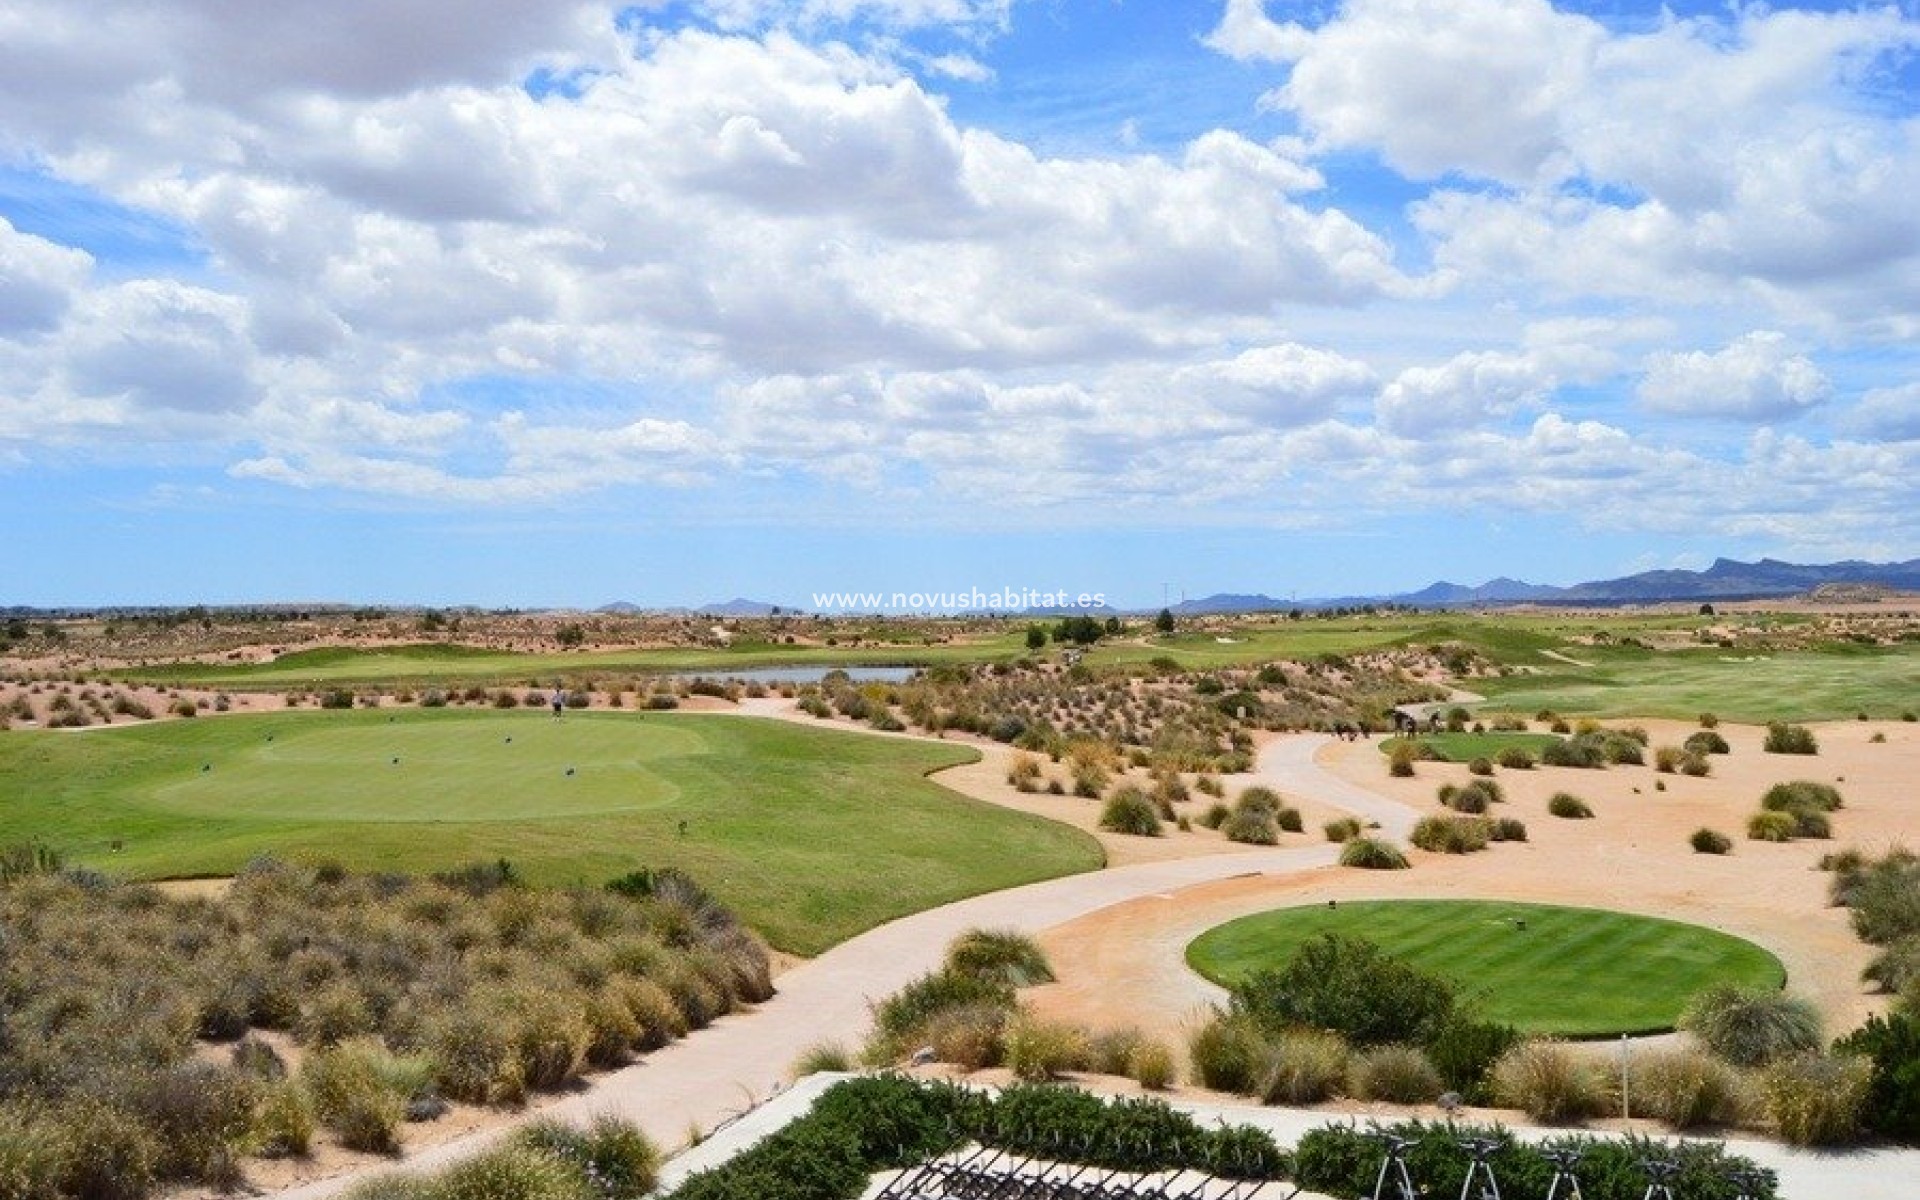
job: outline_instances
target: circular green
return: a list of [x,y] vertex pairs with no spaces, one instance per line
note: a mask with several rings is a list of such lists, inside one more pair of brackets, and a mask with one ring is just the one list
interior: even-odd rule
[[1283,967],[1303,942],[1327,932],[1368,939],[1389,954],[1452,982],[1458,998],[1483,1018],[1512,1024],[1523,1032],[1579,1038],[1662,1032],[1672,1029],[1690,997],[1716,981],[1777,988],[1784,983],[1785,969],[1774,955],[1748,941],[1701,926],[1607,910],[1498,901],[1362,901],[1271,910],[1210,929],[1187,947],[1187,961],[1203,976],[1226,987],[1255,969]]

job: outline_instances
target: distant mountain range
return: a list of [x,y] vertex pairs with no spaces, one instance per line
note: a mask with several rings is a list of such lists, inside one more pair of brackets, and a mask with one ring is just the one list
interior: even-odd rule
[[1765,558],[1751,564],[1722,558],[1703,571],[1659,570],[1563,587],[1540,585],[1503,577],[1473,587],[1442,581],[1412,593],[1284,601],[1264,594],[1218,594],[1172,606],[1175,614],[1194,615],[1393,604],[1419,608],[1448,608],[1524,604],[1604,607],[1629,604],[1728,601],[1779,598],[1801,595],[1828,584],[1872,584],[1903,591],[1920,591],[1920,559],[1891,563],[1872,563],[1854,560],[1822,565],[1800,565]]
[[692,609],[677,607],[662,609],[650,609],[625,601],[614,602],[598,608],[595,612],[612,615],[632,615],[647,612],[658,612],[716,617],[764,617],[780,613],[799,613],[795,607],[735,597],[730,601],[709,603]]

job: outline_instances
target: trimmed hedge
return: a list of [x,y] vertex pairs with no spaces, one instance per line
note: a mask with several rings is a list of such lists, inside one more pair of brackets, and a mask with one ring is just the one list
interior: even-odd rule
[[1734,1168],[1757,1171],[1757,1200],[1776,1200],[1776,1177],[1745,1159],[1727,1154],[1720,1145],[1699,1141],[1665,1142],[1639,1137],[1612,1140],[1571,1135],[1552,1139],[1537,1147],[1518,1142],[1505,1128],[1411,1121],[1385,1127],[1329,1126],[1308,1132],[1295,1150],[1295,1182],[1309,1190],[1336,1196],[1370,1195],[1384,1152],[1372,1133],[1384,1132],[1415,1140],[1406,1157],[1414,1181],[1428,1196],[1453,1196],[1462,1190],[1469,1160],[1457,1143],[1464,1137],[1488,1137],[1500,1144],[1490,1159],[1506,1196],[1545,1196],[1554,1170],[1540,1152],[1541,1148],[1579,1148],[1583,1153],[1576,1171],[1586,1200],[1642,1200],[1648,1181],[1639,1163],[1650,1157],[1678,1162],[1682,1168],[1672,1183],[1675,1200],[1729,1200],[1736,1192],[1725,1176]]

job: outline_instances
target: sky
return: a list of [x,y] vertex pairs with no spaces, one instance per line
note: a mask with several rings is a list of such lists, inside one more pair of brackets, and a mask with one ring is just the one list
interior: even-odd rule
[[1303,597],[1391,592],[1502,575],[1559,584],[1730,557],[1912,559],[1920,540],[1920,4],[1659,3],[1620,0],[677,0],[620,7],[555,0],[344,0],[318,7],[179,0],[6,0],[0,18],[0,606],[318,601],[517,607],[693,604],[742,596],[811,608],[824,592],[1075,591],[1134,608],[1223,590]]

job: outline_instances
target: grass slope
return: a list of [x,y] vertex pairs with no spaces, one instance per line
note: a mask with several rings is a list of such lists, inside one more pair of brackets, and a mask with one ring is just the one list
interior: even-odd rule
[[[1443,731],[1439,733],[1422,733],[1414,740],[1430,748],[1446,762],[1466,763],[1478,757],[1494,758],[1503,750],[1515,748],[1523,749],[1537,755],[1548,746],[1563,740],[1559,735],[1512,732],[1497,732],[1481,733]],[[1377,746],[1382,753],[1389,754],[1409,739],[1395,737],[1381,740]]]
[[407,710],[227,717],[75,733],[11,731],[0,738],[0,844],[38,837],[86,864],[135,878],[231,873],[256,854],[340,862],[353,868],[427,871],[504,856],[536,883],[597,883],[641,866],[684,868],[780,948],[809,955],[883,921],[962,897],[1100,866],[1099,845],[1078,830],[967,799],[924,778],[926,772],[972,759],[970,749],[814,729],[765,720],[666,714],[570,713],[563,722],[534,711]]
[[1489,901],[1371,901],[1343,903],[1337,908],[1289,908],[1253,915],[1212,929],[1188,945],[1188,963],[1206,977],[1225,986],[1253,969],[1282,966],[1303,942],[1326,931],[1368,938],[1387,952],[1454,982],[1461,997],[1487,1016],[1528,1032],[1587,1037],[1670,1030],[1690,996],[1714,981],[1779,987],[1785,970],[1774,956],[1749,942],[1698,926],[1601,910]]

